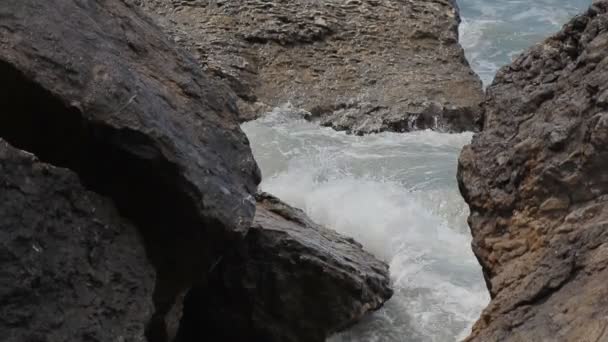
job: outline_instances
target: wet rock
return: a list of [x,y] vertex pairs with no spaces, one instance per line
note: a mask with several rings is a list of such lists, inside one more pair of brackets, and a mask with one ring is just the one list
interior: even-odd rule
[[[160,29],[124,0],[65,0],[59,1],[5,0],[0,7],[0,109],[0,267],[0,335],[12,341],[175,341],[197,341],[228,336],[245,342],[259,338],[274,341],[321,341],[329,334],[356,322],[362,315],[381,306],[391,296],[387,266],[362,250],[359,244],[312,223],[303,213],[262,195],[254,223],[255,194],[260,175],[246,138],[239,128],[237,108],[229,90],[203,72],[189,56],[164,37]],[[271,32],[253,32],[248,39],[274,41],[286,39],[307,43],[325,34],[326,21],[314,19],[319,29],[282,37]],[[197,1],[183,1],[180,6],[197,6]],[[193,329],[193,321],[206,329]]]
[[[0,136],[14,146],[33,153],[45,162],[74,170],[88,189],[111,199],[122,215],[141,230],[150,259],[157,273],[154,295],[156,312],[149,327],[150,341],[165,341],[164,317],[181,293],[194,283],[205,282],[206,271],[219,253],[243,237],[251,225],[255,209],[254,195],[260,176],[246,137],[239,128],[235,102],[224,88],[201,71],[196,62],[166,39],[163,32],[135,8],[119,0],[96,1],[90,0],[42,1],[28,0],[3,0],[0,6],[0,109]],[[79,319],[81,312],[69,312],[65,319]]]
[[120,217],[111,201],[85,189],[73,172],[41,163],[30,154],[13,148],[0,138],[0,335],[5,342],[42,341],[144,341],[144,327],[154,311],[152,299],[154,271],[146,256],[143,244],[135,227]]
[[363,250],[360,244],[312,222],[302,211],[293,208],[266,194],[259,194],[255,219],[246,239],[242,245],[226,254],[213,269],[209,287],[193,289],[187,296],[181,334],[177,341],[197,341],[205,339],[221,341],[294,341],[323,342],[328,335],[354,324],[366,313],[379,308],[393,295],[389,285],[388,266]]
[[596,1],[585,14],[575,17],[557,34],[527,51],[499,72],[493,85],[489,87],[485,104],[484,130],[461,153],[458,178],[462,193],[472,210],[469,220],[473,237],[473,249],[483,268],[492,299],[467,341],[608,341],[608,289],[605,285],[608,281],[608,137],[605,96],[608,92],[608,1]]
[[[91,130],[84,138],[102,140],[132,157],[169,170],[166,181],[174,184],[195,206],[193,215],[216,222],[219,230],[247,231],[256,205],[251,195],[260,177],[246,138],[235,119],[238,114],[232,100],[216,88],[220,86],[199,70],[190,58],[167,41],[155,25],[121,1],[113,0],[100,4],[95,1],[40,2],[34,1],[7,0],[0,9],[3,19],[0,59],[3,75],[9,75],[3,87],[28,82],[35,83],[56,98],[74,120],[80,120],[81,130]],[[3,130],[14,130],[19,132],[3,132],[3,135],[20,135],[19,129],[31,128],[15,118],[16,114],[3,117]],[[65,22],[65,13],[71,14],[72,21]],[[33,144],[25,141],[19,145]]]
[[458,43],[459,14],[455,2],[447,0],[421,1],[364,0],[360,1],[233,1],[199,0],[190,2],[158,0],[129,0],[154,13],[164,28],[197,57],[201,67],[225,81],[238,96],[243,120],[249,120],[276,107],[290,103],[294,107],[307,110],[324,125],[358,134],[386,131],[399,132],[430,128],[446,131],[476,130],[478,126],[479,104],[482,98],[481,82],[470,68]]

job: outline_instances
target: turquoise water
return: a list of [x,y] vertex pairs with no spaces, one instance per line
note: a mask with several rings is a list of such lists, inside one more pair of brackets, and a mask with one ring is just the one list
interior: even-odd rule
[[[371,252],[389,264],[395,295],[382,309],[368,316],[352,329],[332,337],[329,342],[446,342],[459,340],[468,335],[470,328],[490,299],[479,266],[470,248],[471,237],[466,222],[468,210],[458,191],[456,179],[457,158],[462,146],[470,142],[472,133],[448,134],[426,131],[403,134],[385,133],[360,137],[349,135],[303,120],[297,109],[286,106],[276,109],[263,118],[243,125],[263,174],[261,188],[304,210],[316,221],[358,240]],[[461,0],[460,4],[463,21],[461,28],[461,41],[473,68],[488,85],[499,67],[509,63],[513,57],[529,46],[558,30],[567,19],[590,4],[590,0],[538,0],[534,1],[494,0]]]
[[591,0],[458,0],[461,11],[462,21],[460,29],[461,43],[465,49],[467,58],[486,86],[490,84],[498,68],[510,62],[512,58],[528,47],[542,40],[551,34],[559,30],[568,19],[584,10],[591,4]]

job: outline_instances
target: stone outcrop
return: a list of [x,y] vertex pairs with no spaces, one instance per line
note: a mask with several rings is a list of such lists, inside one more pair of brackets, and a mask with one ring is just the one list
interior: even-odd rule
[[608,341],[608,155],[608,1],[596,1],[585,14],[575,17],[557,34],[527,51],[498,73],[494,82],[488,89],[485,105],[484,129],[461,154],[458,177],[462,193],[472,210],[469,220],[473,237],[473,249],[482,266],[492,299],[467,341]]
[[202,67],[228,83],[239,98],[242,120],[251,119],[271,109],[288,103],[311,113],[310,118],[317,119],[324,125],[358,134],[385,131],[401,132],[416,129],[434,128],[447,131],[475,130],[479,105],[482,98],[481,82],[470,68],[458,43],[459,12],[453,0],[414,1],[394,0],[308,0],[270,1],[251,0],[235,1],[205,0],[184,1],[178,0],[128,0],[146,8],[178,42],[196,56]]
[[76,175],[71,171],[39,162],[32,155],[13,148],[0,139],[0,332],[5,342],[42,341],[144,341],[144,327],[154,310],[152,299],[154,271],[148,260],[136,228],[120,217],[111,201],[84,189]]
[[[239,113],[229,88],[208,76],[191,57],[164,38],[164,33],[135,7],[122,0],[2,0],[0,7],[0,214],[0,336],[11,341],[144,341],[155,342],[208,340],[220,332],[242,327],[241,342],[260,336],[277,341],[321,341],[328,334],[357,321],[364,313],[378,308],[391,294],[387,266],[363,251],[360,245],[314,224],[301,213],[265,195],[256,213],[255,195],[260,176],[247,139],[238,126]],[[201,293],[215,300],[215,313],[208,313]],[[211,320],[193,329],[204,313]]]
[[[192,208],[181,208],[196,220],[206,221],[223,235],[222,230],[246,231],[253,217],[255,204],[252,195],[260,178],[259,171],[250,151],[248,141],[236,122],[237,112],[233,101],[216,88],[222,88],[199,69],[192,59],[167,41],[157,27],[139,13],[118,0],[105,1],[102,5],[95,1],[40,1],[5,0],[0,9],[3,18],[0,63],[4,83],[8,113],[2,116],[1,133],[19,145],[33,149],[52,149],[72,137],[75,146],[62,146],[65,156],[49,156],[44,158],[63,158],[65,164],[78,157],[95,159],[77,148],[103,140],[117,153],[149,165],[151,171],[163,169],[164,182],[191,203]],[[30,104],[25,101],[27,81],[35,83],[45,90],[49,102],[55,99],[56,103]],[[61,139],[46,139],[40,132],[32,131],[31,137],[24,136],[24,130],[34,128],[27,125],[35,119],[51,121],[46,127],[38,127],[39,131],[62,130],[68,137]],[[65,14],[70,14],[70,20],[66,21]],[[43,105],[54,105],[47,110]]]
[[67,1],[5,0],[0,5],[0,109],[0,136],[14,146],[33,153],[45,162],[70,169],[78,174],[86,188],[110,198],[123,216],[132,221],[142,233],[150,259],[157,273],[154,297],[156,312],[149,326],[150,335],[164,341],[164,316],[171,309],[178,294],[193,283],[204,282],[205,271],[223,250],[242,238],[252,224],[255,208],[254,196],[260,176],[246,137],[239,128],[234,100],[228,97],[222,87],[202,72],[193,59],[169,42],[162,31],[136,9],[119,0],[95,1]]
[[360,244],[314,223],[300,210],[293,208],[266,194],[260,194],[254,223],[242,244],[225,255],[215,266],[208,287],[193,289],[187,297],[181,335],[178,341],[253,341],[276,342],[324,342],[326,337],[355,323],[367,312],[380,308],[392,295],[387,265],[363,250]]

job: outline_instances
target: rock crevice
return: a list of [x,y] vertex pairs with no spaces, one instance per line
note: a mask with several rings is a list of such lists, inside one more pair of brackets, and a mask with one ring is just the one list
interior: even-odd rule
[[[174,183],[180,177],[177,166],[162,157],[162,153],[156,150],[151,137],[139,131],[128,129],[117,130],[107,126],[102,122],[88,122],[77,108],[65,106],[61,100],[30,80],[9,64],[0,62],[0,71],[5,77],[0,88],[5,96],[0,103],[6,114],[0,118],[0,135],[14,146],[33,153],[44,162],[73,170],[88,189],[111,199],[118,210],[139,228],[149,258],[156,270],[156,283],[154,297],[159,317],[164,318],[171,308],[179,292],[187,289],[191,283],[203,280],[193,277],[205,265],[204,261],[214,257],[223,246],[208,246],[208,241],[214,239],[213,235],[199,231],[199,227],[208,227],[218,223],[206,222],[199,216],[197,207],[181,189],[187,188]],[[155,332],[165,327],[149,327]]]
[[260,178],[259,171],[251,153],[247,139],[238,126],[235,104],[215,83],[199,70],[189,57],[171,45],[157,27],[138,12],[121,1],[9,1],[0,6],[3,24],[0,28],[0,71],[3,77],[0,83],[1,99],[0,136],[16,147],[34,153],[44,162],[74,170],[88,189],[111,199],[121,214],[136,226],[142,236],[148,256],[156,271],[153,299],[157,310],[148,329],[150,341],[165,341],[165,316],[173,306],[179,293],[204,280],[204,271],[223,249],[242,238],[249,228],[255,211],[254,195]]

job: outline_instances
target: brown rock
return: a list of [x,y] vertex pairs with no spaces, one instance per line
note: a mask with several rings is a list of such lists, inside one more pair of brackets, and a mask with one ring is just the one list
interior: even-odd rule
[[467,341],[608,341],[608,157],[608,138],[605,114],[608,108],[604,98],[608,90],[608,1],[598,1],[584,14],[573,18],[559,33],[525,52],[510,65],[501,70],[486,93],[484,130],[463,150],[460,160],[458,177],[461,191],[471,209],[469,220],[473,237],[473,249],[482,265],[492,299]]
[[316,1],[293,0],[272,2],[259,0],[243,1],[198,0],[189,2],[158,0],[129,0],[147,8],[176,40],[198,57],[201,66],[227,82],[240,99],[241,120],[249,120],[275,107],[290,103],[295,107],[307,110],[324,125],[359,134],[386,131],[400,132],[428,128],[450,131],[476,130],[477,126],[478,106],[482,98],[481,82],[470,68],[458,43],[459,14],[455,2],[448,0],[423,1],[361,0],[346,1],[342,0]]

